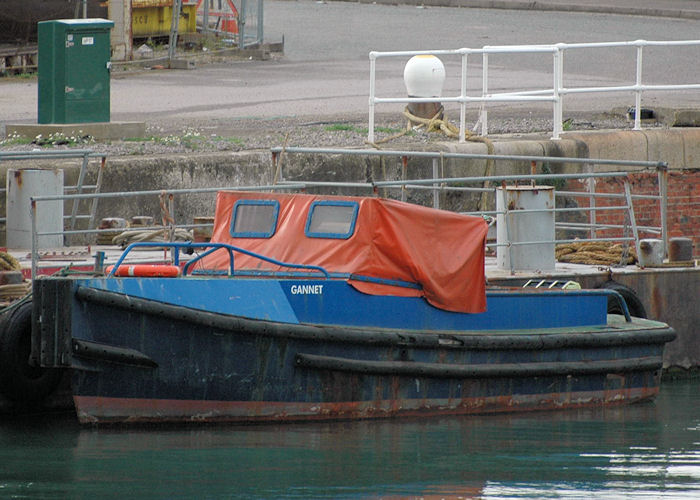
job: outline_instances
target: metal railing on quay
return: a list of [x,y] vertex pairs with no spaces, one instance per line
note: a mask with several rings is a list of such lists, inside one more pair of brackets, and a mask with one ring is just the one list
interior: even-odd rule
[[[564,96],[573,94],[622,92],[633,94],[635,99],[634,112],[634,130],[641,130],[641,104],[643,92],[676,92],[686,90],[700,90],[700,83],[670,84],[651,84],[643,82],[643,49],[648,46],[671,48],[685,46],[700,47],[700,40],[666,41],[637,40],[633,41],[586,43],[560,43],[548,45],[525,45],[485,46],[481,48],[465,48],[442,50],[369,52],[370,73],[368,142],[374,143],[375,139],[375,106],[379,104],[400,103],[459,103],[460,109],[459,141],[466,141],[466,106],[471,103],[481,103],[479,117],[474,130],[481,126],[481,135],[488,135],[488,115],[486,104],[497,102],[551,102],[553,114],[552,139],[558,139],[563,131],[563,112]],[[376,61],[383,58],[409,58],[417,55],[458,56],[461,62],[459,94],[436,97],[377,97],[376,92]],[[568,87],[564,85],[564,57],[567,50],[606,49],[632,46],[635,50],[635,72],[632,83],[625,85],[593,86],[576,86]],[[496,93],[489,91],[489,54],[552,54],[552,87],[538,90],[518,90]],[[481,55],[482,60],[481,75],[481,89],[470,96],[467,89],[468,59],[470,55]]]
[[[30,197],[31,207],[31,275],[33,279],[37,274],[39,255],[39,238],[43,236],[61,235],[66,236],[82,234],[87,235],[96,235],[115,232],[115,228],[103,229],[66,229],[59,231],[39,231],[37,222],[40,215],[39,205],[43,202],[93,200],[121,198],[131,198],[147,196],[160,196],[167,195],[170,201],[169,214],[174,213],[172,202],[174,195],[184,195],[214,193],[224,190],[249,191],[265,191],[299,189],[303,188],[302,183],[296,184],[291,183],[287,185],[224,186],[220,187],[177,189],[133,191],[127,192],[93,193],[35,196]],[[179,224],[172,222],[167,225],[159,226],[146,226],[138,227],[138,231],[151,229],[160,231],[165,230],[212,227],[212,224]],[[127,232],[130,228],[123,228]]]
[[[496,194],[498,188],[512,182],[538,187],[537,183],[573,180],[579,181],[589,189],[581,191],[554,191],[554,197],[582,197],[589,204],[576,207],[556,207],[544,209],[517,209],[518,214],[542,212],[557,214],[581,213],[588,221],[556,221],[556,229],[588,232],[588,238],[561,237],[549,242],[554,244],[593,241],[633,242],[639,253],[639,231],[661,234],[665,242],[667,237],[666,222],[666,163],[660,162],[530,156],[487,155],[455,153],[373,150],[350,150],[311,148],[275,148],[271,150],[279,181],[269,185],[234,186],[104,193],[85,193],[48,196],[35,196],[31,198],[32,244],[32,276],[36,275],[39,256],[39,237],[59,234],[64,235],[114,233],[115,229],[77,229],[73,227],[59,231],[38,231],[37,221],[40,216],[40,207],[43,202],[93,200],[147,196],[167,196],[171,203],[169,213],[175,214],[172,204],[175,195],[183,195],[213,193],[223,190],[251,191],[302,190],[309,188],[367,190],[369,195],[376,195],[379,189],[400,189],[400,199],[406,201],[408,190],[432,190],[434,208],[440,208],[440,194],[449,191],[462,191]],[[285,181],[279,161],[281,154],[361,155],[380,157],[394,157],[401,160],[401,179],[361,182]],[[505,175],[454,177],[437,176],[437,162],[441,159],[480,160],[492,158],[504,161],[528,161],[534,173],[536,163],[564,163],[590,165],[612,165],[656,170],[659,174],[659,195],[632,194],[627,171],[548,174],[529,173]],[[634,210],[634,200],[642,199],[659,203],[661,226],[637,226]],[[432,167],[425,178],[410,179],[406,178],[409,159],[432,159]],[[594,179],[617,179],[622,184],[623,193],[596,193]],[[623,212],[624,223],[597,222],[595,214],[604,211]],[[138,229],[163,229],[211,227],[210,224],[178,224],[173,219],[167,224]],[[506,210],[483,210],[464,212],[491,218],[517,211]],[[505,243],[488,243],[490,247],[540,244],[542,241],[509,241]],[[610,200],[613,204],[599,205],[595,202],[598,198]],[[623,233],[611,235],[606,232],[612,230]]]
[[[494,193],[498,186],[506,182],[537,182],[552,183],[559,180],[578,180],[587,182],[588,191],[555,191],[555,198],[585,198],[589,205],[575,208],[562,208],[525,210],[519,209],[517,213],[552,211],[556,214],[578,212],[588,214],[588,223],[556,222],[556,229],[588,232],[588,238],[568,238],[553,240],[554,244],[577,242],[604,241],[633,241],[639,254],[639,231],[661,235],[664,242],[664,254],[668,246],[667,217],[667,166],[666,162],[561,157],[477,154],[418,151],[399,151],[366,149],[348,150],[333,148],[271,148],[273,165],[283,180],[283,172],[278,167],[281,154],[310,154],[388,157],[401,158],[403,179],[358,183],[346,182],[342,183],[294,181],[303,183],[306,187],[335,187],[366,188],[374,192],[379,188],[401,189],[401,200],[406,202],[408,190],[430,190],[433,194],[433,208],[440,208],[440,192],[459,191]],[[654,195],[632,193],[627,171],[563,173],[559,174],[520,174],[460,177],[438,177],[439,161],[449,159],[460,160],[488,160],[530,163],[533,172],[537,163],[577,164],[587,166],[601,165],[650,169],[657,172],[659,192]],[[658,203],[660,226],[637,225],[634,210],[634,200],[650,200]],[[432,159],[431,177],[420,179],[406,179],[409,158]],[[624,187],[621,193],[596,193],[593,179],[620,179]],[[600,223],[595,220],[597,211],[624,211],[627,224]],[[630,229],[633,235],[610,238],[598,236],[598,231]],[[624,205],[597,205],[596,199],[623,199]],[[472,215],[506,215],[508,210],[500,212],[479,210],[465,213]],[[494,186],[490,187],[469,187],[451,185],[468,183]],[[502,245],[529,245],[543,242],[510,242]],[[495,247],[499,244],[491,243],[487,246]]]

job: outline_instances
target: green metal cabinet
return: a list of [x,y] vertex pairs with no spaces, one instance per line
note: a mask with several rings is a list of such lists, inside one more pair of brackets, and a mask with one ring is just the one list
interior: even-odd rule
[[64,123],[110,122],[110,31],[115,23],[102,19],[66,19],[38,22],[38,120],[39,124]]

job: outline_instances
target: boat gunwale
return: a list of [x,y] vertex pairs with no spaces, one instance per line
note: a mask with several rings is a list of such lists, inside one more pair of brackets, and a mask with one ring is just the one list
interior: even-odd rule
[[528,350],[537,349],[554,349],[565,347],[608,346],[646,344],[661,344],[676,339],[675,331],[666,324],[647,319],[635,318],[630,322],[614,320],[607,325],[547,328],[524,330],[471,330],[462,332],[454,330],[413,330],[394,328],[366,327],[304,323],[285,323],[217,313],[131,296],[125,294],[78,285],[74,294],[79,300],[187,322],[239,333],[243,332],[272,337],[283,337],[309,340],[380,345],[397,345],[421,348],[436,348],[491,350],[504,348]]

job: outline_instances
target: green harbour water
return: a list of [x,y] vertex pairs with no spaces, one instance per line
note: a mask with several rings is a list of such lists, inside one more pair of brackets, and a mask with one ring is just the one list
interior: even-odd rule
[[700,379],[666,382],[655,402],[613,408],[461,417],[275,425],[121,429],[80,427],[70,416],[37,418],[23,417],[0,420],[0,498],[337,498],[341,499],[412,498],[635,498],[700,498]]

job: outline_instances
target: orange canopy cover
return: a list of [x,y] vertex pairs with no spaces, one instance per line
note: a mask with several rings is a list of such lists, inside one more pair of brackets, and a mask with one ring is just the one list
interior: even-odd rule
[[[330,272],[349,273],[383,279],[418,283],[422,289],[415,289],[350,279],[350,283],[361,292],[377,295],[422,296],[434,306],[448,311],[478,313],[486,310],[484,258],[487,224],[483,219],[382,198],[223,191],[218,193],[212,242],[227,243],[283,262],[321,266]],[[348,239],[307,237],[304,232],[312,202],[321,200],[356,202],[359,207],[354,231]],[[276,200],[280,206],[275,230],[271,237],[232,237],[230,232],[233,207],[238,200]],[[271,271],[289,270],[237,252],[235,258],[236,269],[251,269]],[[211,269],[228,269],[227,252],[217,251],[204,259],[203,267]]]

